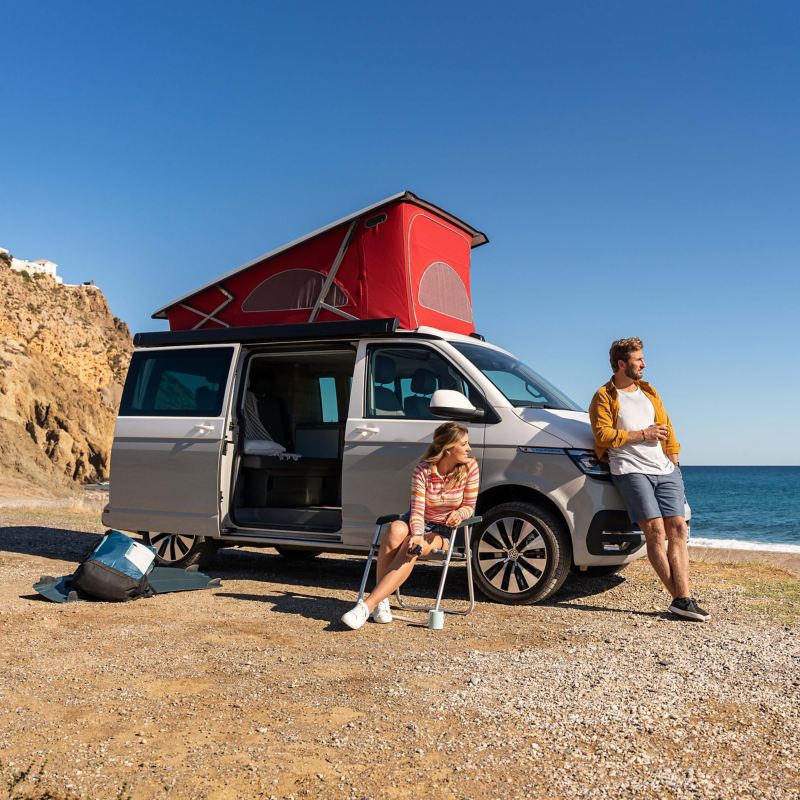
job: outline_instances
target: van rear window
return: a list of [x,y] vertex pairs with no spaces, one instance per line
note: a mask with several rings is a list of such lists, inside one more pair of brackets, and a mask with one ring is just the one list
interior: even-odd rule
[[170,416],[185,417],[208,416],[220,416],[233,350],[229,347],[182,350],[139,351],[133,354],[122,396],[119,416]]

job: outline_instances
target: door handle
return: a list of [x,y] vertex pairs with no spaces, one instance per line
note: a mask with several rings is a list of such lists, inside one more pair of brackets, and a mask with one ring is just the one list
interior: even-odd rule
[[195,426],[201,433],[205,433],[210,432],[214,430],[214,426],[208,424],[202,423]]
[[375,434],[380,432],[380,428],[376,426],[366,425],[361,426],[356,426],[355,429],[362,436],[366,436],[371,434]]

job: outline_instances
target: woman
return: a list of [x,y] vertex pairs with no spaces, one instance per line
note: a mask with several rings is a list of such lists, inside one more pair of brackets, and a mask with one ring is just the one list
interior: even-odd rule
[[474,515],[479,483],[479,473],[477,461],[471,458],[467,427],[455,422],[447,422],[437,427],[430,445],[412,474],[410,511],[392,523],[387,535],[382,536],[377,562],[377,583],[373,592],[341,617],[342,623],[354,630],[360,629],[371,614],[377,623],[391,623],[392,617],[388,597],[407,580],[418,558],[427,555],[434,549],[446,549],[447,543],[442,534],[444,529],[455,526]]

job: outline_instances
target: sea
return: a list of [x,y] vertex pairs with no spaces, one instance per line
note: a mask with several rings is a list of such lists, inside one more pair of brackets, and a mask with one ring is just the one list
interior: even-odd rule
[[800,553],[800,467],[696,466],[681,466],[688,502],[692,510],[690,544],[714,547]]

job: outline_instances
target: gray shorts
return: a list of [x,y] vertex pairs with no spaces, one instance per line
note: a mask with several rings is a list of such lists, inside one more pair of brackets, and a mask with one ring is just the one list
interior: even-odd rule
[[622,496],[631,520],[637,523],[641,521],[661,517],[684,516],[685,490],[680,470],[677,466],[672,473],[665,475],[651,475],[639,473],[612,475],[612,481]]

